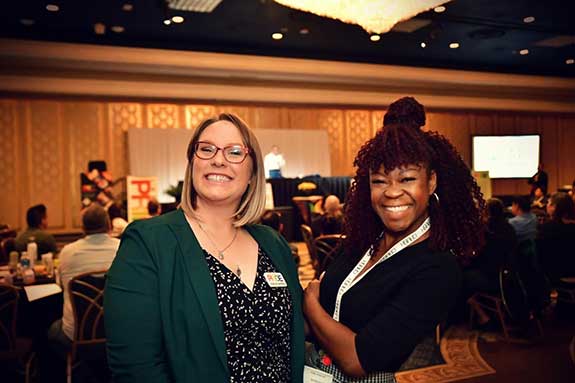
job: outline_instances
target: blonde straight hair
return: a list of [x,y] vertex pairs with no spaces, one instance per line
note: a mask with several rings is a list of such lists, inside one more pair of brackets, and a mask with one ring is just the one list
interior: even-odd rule
[[265,200],[266,196],[265,187],[265,175],[261,150],[258,142],[255,136],[243,120],[231,113],[223,113],[215,117],[209,118],[201,122],[196,129],[188,146],[187,153],[188,162],[185,174],[182,192],[182,198],[180,206],[189,217],[198,219],[195,209],[197,208],[197,193],[193,185],[193,162],[195,159],[195,146],[204,130],[212,124],[221,121],[227,121],[233,124],[239,131],[242,137],[244,145],[250,149],[249,155],[252,159],[252,173],[248,187],[241,199],[238,207],[233,216],[234,220],[234,226],[238,227],[259,222],[261,216],[265,210]]

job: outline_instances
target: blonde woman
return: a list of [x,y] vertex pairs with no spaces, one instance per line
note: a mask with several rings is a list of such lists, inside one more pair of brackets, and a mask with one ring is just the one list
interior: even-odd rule
[[231,114],[222,114],[202,122],[196,129],[187,150],[188,165],[186,170],[181,206],[177,211],[131,224],[124,233],[119,251],[108,275],[105,302],[107,341],[109,364],[116,382],[302,382],[304,330],[301,306],[301,292],[296,269],[288,244],[272,229],[256,224],[265,208],[265,179],[261,152],[255,137],[243,121]]

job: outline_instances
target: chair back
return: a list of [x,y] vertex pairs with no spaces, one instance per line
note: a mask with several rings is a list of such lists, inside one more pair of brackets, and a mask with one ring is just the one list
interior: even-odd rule
[[9,227],[5,227],[1,229],[0,230],[0,239],[9,238],[14,238],[18,235],[17,234],[16,230]]
[[104,317],[103,298],[105,283],[105,276],[107,269],[82,274],[75,277],[69,281],[68,290],[72,305],[75,321],[75,335],[73,341],[73,354],[78,345],[85,344],[105,343]]
[[314,245],[317,256],[319,266],[316,270],[316,276],[319,277],[322,272],[326,270],[331,262],[335,257],[335,255],[340,251],[342,240],[346,237],[341,234],[330,234],[326,235],[322,235],[314,239]]
[[527,301],[527,297],[525,291],[517,273],[509,267],[501,267],[499,274],[499,280],[501,297],[506,311],[513,320],[520,323],[525,322],[529,319],[530,311]]
[[9,256],[10,252],[15,250],[15,238],[13,237],[9,237],[1,239],[0,244],[0,264],[5,264],[9,262]]
[[318,264],[318,260],[317,253],[314,243],[314,239],[311,227],[305,224],[301,224],[300,229],[310,257],[315,270],[316,265]]
[[0,351],[11,351],[15,350],[16,330],[17,304],[19,296],[18,292],[14,287],[6,285],[0,285]]
[[512,256],[512,264],[514,269],[517,273],[525,291],[528,305],[535,315],[539,315],[551,302],[550,298],[551,288],[548,280],[544,273],[539,261],[536,250],[536,244],[532,239],[526,241],[522,241],[518,244],[516,252]]

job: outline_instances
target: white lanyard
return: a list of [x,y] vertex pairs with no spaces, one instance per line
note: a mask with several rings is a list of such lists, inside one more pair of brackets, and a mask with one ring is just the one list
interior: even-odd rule
[[368,249],[362,258],[341,284],[336,297],[333,319],[339,322],[341,301],[344,294],[357,283],[374,268],[374,267],[388,259],[414,242],[426,233],[431,227],[429,216],[419,227],[418,229],[397,243],[390,249],[373,265],[364,273],[356,279],[354,279],[364,268],[371,258],[374,247],[372,246]]

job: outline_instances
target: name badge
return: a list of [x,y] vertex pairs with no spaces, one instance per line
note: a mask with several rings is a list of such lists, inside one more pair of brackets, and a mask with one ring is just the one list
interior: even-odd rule
[[277,272],[266,272],[265,274],[264,272],[264,277],[269,286],[273,288],[280,287],[287,287],[287,284],[282,274]]
[[303,383],[333,383],[333,378],[331,374],[325,372],[315,368],[308,366],[304,366]]

